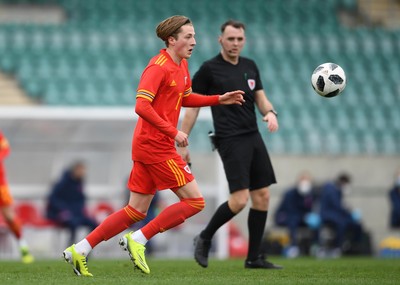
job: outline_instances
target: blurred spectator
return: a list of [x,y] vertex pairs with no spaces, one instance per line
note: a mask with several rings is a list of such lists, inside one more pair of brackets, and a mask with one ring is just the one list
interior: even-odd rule
[[395,181],[393,186],[389,192],[390,203],[391,207],[390,218],[390,227],[393,228],[400,228],[400,170],[399,170],[396,176]]
[[48,200],[47,213],[47,217],[61,226],[68,228],[70,232],[69,244],[73,243],[76,239],[76,230],[81,226],[87,226],[92,230],[97,227],[97,223],[93,218],[89,217],[85,209],[86,203],[86,198],[84,192],[84,180],[86,173],[86,167],[84,163],[79,161],[71,165],[63,174],[60,180],[53,185]]
[[0,130],[0,212],[11,231],[14,235],[18,241],[19,246],[23,263],[32,263],[34,260],[33,256],[30,254],[28,246],[26,242],[22,237],[22,231],[21,222],[15,214],[12,208],[13,203],[13,199],[9,190],[4,166],[2,161],[8,156],[10,151],[10,147],[8,141]]
[[[326,183],[322,186],[320,202],[320,213],[322,225],[328,226],[330,228],[334,231],[333,249],[327,248],[321,248],[318,254],[319,257],[340,257],[343,251],[348,249],[351,246],[355,248],[360,244],[363,230],[361,223],[361,214],[358,210],[353,211],[347,208],[344,203],[343,198],[350,190],[351,177],[348,174],[344,173],[339,175],[335,181]],[[350,244],[345,244],[345,239],[348,235]]]
[[318,233],[317,233],[320,223],[319,215],[313,212],[316,204],[316,194],[311,175],[305,172],[300,175],[296,185],[286,191],[278,208],[275,214],[275,221],[276,225],[286,227],[288,228],[290,237],[290,246],[285,249],[285,256],[292,258],[297,257],[300,253],[299,245],[298,244],[300,239],[298,233],[299,228],[305,228],[312,231],[307,234],[311,235],[311,239],[313,243],[317,242]]

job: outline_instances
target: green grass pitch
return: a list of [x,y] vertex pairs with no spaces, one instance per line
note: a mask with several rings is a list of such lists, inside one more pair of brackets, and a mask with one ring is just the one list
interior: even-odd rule
[[0,284],[12,285],[17,284],[29,285],[44,284],[55,284],[59,285],[68,284],[142,284],[186,284],[190,285],[201,284],[295,284],[355,284],[359,285],[372,284],[400,284],[400,259],[390,259],[364,258],[344,258],[333,260],[318,260],[310,258],[303,258],[291,260],[272,257],[271,261],[284,266],[284,270],[245,270],[243,266],[243,260],[231,260],[223,261],[211,260],[208,269],[201,268],[193,260],[171,259],[165,260],[149,259],[148,263],[152,271],[150,275],[145,275],[134,269],[129,260],[92,260],[88,262],[90,271],[94,274],[93,278],[78,277],[73,274],[72,267],[61,260],[39,261],[29,265],[24,265],[17,261],[0,261]]

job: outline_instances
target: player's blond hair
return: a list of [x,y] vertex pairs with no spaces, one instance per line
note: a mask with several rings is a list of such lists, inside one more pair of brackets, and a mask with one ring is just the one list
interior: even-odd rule
[[166,19],[159,23],[156,29],[156,33],[158,37],[164,41],[167,47],[168,47],[168,40],[171,36],[177,39],[177,36],[180,31],[182,26],[188,24],[192,25],[191,21],[188,17],[180,15],[175,15]]

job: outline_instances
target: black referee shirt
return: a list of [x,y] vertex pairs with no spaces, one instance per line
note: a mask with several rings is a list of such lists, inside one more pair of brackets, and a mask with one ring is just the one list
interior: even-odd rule
[[192,86],[193,92],[206,95],[224,94],[225,92],[237,90],[242,90],[245,92],[244,96],[245,102],[242,106],[238,105],[223,105],[211,107],[215,132],[218,137],[227,137],[244,134],[257,131],[258,129],[255,111],[255,91],[263,88],[258,69],[254,61],[240,56],[238,65],[234,65],[224,60],[220,53],[216,57],[204,62],[200,68],[195,74],[192,81]]

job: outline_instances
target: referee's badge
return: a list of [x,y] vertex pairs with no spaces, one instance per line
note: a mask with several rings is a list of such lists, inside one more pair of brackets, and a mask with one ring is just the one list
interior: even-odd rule
[[189,166],[190,165],[186,165],[184,168],[184,169],[187,173],[191,174],[191,170]]
[[248,79],[247,81],[248,85],[251,90],[254,90],[255,86],[255,80],[253,79]]

